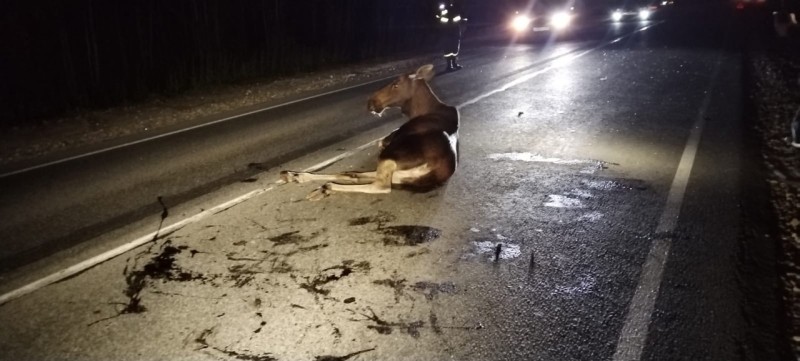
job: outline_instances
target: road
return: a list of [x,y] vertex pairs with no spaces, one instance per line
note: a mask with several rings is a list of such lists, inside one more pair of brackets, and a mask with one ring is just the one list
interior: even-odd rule
[[[182,205],[169,208],[165,227],[209,209],[215,203],[249,194],[242,202],[171,229],[157,240],[0,306],[0,358],[10,360],[190,359],[195,360],[706,360],[768,359],[774,350],[760,350],[741,306],[747,298],[741,268],[739,217],[744,173],[741,56],[733,40],[733,18],[718,8],[689,8],[648,24],[607,25],[601,31],[554,43],[488,45],[466,50],[462,70],[435,78],[433,88],[443,100],[461,108],[460,161],[456,175],[445,187],[422,195],[397,190],[385,196],[336,194],[317,203],[303,200],[315,185],[275,184],[280,169],[303,169],[348,152],[325,171],[369,170],[374,165],[375,147],[355,152],[403,122],[397,115],[378,119],[366,114],[364,99],[382,84],[350,89],[172,136],[0,180],[5,191],[2,196],[3,238],[17,242],[4,247],[3,258],[47,252],[58,237],[104,233],[106,242],[88,242],[98,249],[122,244],[157,229],[159,218],[151,216],[117,231],[104,231],[140,213],[159,214],[157,196]],[[9,271],[0,290],[4,293],[81,258],[73,255],[54,262],[45,260]],[[190,200],[213,190],[203,201]],[[722,15],[708,18],[710,9]]]

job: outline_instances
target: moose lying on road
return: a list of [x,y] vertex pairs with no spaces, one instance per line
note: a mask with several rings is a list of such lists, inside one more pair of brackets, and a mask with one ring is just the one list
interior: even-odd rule
[[390,84],[373,94],[368,101],[368,110],[380,116],[388,107],[400,107],[403,114],[410,118],[407,122],[379,142],[380,152],[376,171],[368,172],[349,172],[337,174],[321,174],[286,171],[281,171],[281,178],[286,182],[301,183],[311,181],[328,181],[305,197],[310,200],[319,200],[335,192],[380,193],[390,193],[393,185],[398,187],[418,191],[428,191],[445,183],[455,171],[458,157],[458,138],[459,116],[458,110],[441,102],[432,91],[428,83],[434,77],[433,66],[429,64],[421,67],[415,72],[400,76]]

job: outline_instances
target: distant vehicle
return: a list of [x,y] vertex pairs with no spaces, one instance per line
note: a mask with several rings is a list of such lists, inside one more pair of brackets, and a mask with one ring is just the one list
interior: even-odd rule
[[511,17],[508,24],[509,28],[515,36],[532,36],[537,33],[548,33],[556,35],[566,33],[572,28],[577,17],[577,13],[574,5],[560,1],[553,1],[539,0],[516,11]]
[[[645,3],[634,1],[627,1],[624,3],[611,7],[611,12],[610,17],[613,22],[642,21],[650,20],[658,9],[658,5],[654,3]],[[662,1],[669,4],[670,0]]]

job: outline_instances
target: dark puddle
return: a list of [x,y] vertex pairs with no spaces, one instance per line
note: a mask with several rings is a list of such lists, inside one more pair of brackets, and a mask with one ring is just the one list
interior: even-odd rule
[[366,327],[381,334],[386,335],[392,334],[396,329],[417,339],[420,335],[419,330],[425,326],[424,321],[417,321],[409,323],[401,322],[388,322],[379,318],[371,308],[368,308],[371,314],[371,315],[361,313],[357,313],[361,316],[365,317],[365,319],[352,321],[367,321],[372,323]]
[[370,266],[369,262],[364,261],[357,263],[352,260],[344,260],[342,264],[323,269],[318,275],[311,279],[306,278],[306,282],[300,284],[300,288],[304,289],[311,293],[326,296],[331,292],[325,286],[332,282],[334,282],[350,275],[355,272],[360,271],[366,272],[370,270]]
[[420,244],[427,243],[439,238],[443,234],[441,230],[434,228],[425,226],[405,225],[399,226],[390,226],[377,230],[385,235],[383,240],[384,244],[390,246],[415,246]]
[[359,351],[354,352],[346,355],[340,356],[316,356],[314,360],[317,361],[345,361],[353,357],[363,353],[369,352],[375,350],[375,348],[370,348],[372,349],[367,349]]
[[379,215],[355,218],[349,221],[349,226],[362,226],[370,224],[375,224],[377,229],[375,231],[384,234],[383,241],[385,245],[392,246],[413,246],[433,241],[441,236],[442,231],[432,227],[413,225],[385,226],[387,223],[395,221],[396,217],[382,211]]

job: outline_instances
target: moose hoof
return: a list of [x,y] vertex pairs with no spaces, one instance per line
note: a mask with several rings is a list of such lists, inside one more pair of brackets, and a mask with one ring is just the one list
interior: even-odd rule
[[301,183],[302,181],[300,177],[298,172],[288,171],[281,171],[280,175],[281,179],[282,180],[287,183]]
[[318,201],[323,199],[329,196],[332,192],[329,184],[326,184],[316,189],[310,193],[306,196],[306,199],[310,201]]

